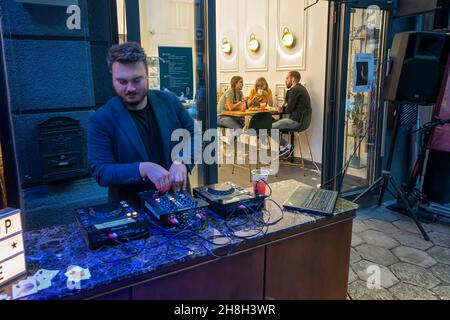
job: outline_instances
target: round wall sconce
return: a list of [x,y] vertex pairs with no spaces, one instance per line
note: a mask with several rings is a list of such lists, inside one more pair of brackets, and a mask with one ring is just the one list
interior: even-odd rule
[[295,38],[293,34],[291,33],[287,27],[286,26],[283,30],[282,43],[283,46],[287,48],[292,48],[295,44]]
[[223,40],[222,45],[222,49],[223,53],[228,54],[226,55],[230,55],[232,51],[232,47],[228,40],[226,38],[224,39]]
[[255,53],[259,51],[260,46],[259,42],[254,34],[251,34],[250,36],[250,40],[248,46],[250,51],[255,52]]

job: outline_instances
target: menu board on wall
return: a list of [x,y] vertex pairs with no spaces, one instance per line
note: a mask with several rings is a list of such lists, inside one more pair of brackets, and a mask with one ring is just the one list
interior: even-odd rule
[[158,47],[160,70],[160,86],[161,90],[169,90],[182,99],[193,99],[193,66],[192,47]]

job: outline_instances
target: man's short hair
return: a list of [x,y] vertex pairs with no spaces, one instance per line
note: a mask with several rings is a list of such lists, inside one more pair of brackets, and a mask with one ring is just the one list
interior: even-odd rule
[[299,72],[297,71],[290,71],[289,73],[291,77],[292,77],[297,81],[295,82],[300,82],[301,78],[301,76]]
[[127,64],[143,62],[147,71],[147,57],[145,52],[138,42],[127,42],[122,44],[114,45],[109,49],[107,56],[107,61],[109,69],[112,70],[112,65],[116,62]]

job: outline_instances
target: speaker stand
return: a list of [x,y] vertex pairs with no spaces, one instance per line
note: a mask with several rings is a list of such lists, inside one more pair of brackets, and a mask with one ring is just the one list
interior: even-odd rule
[[391,169],[392,165],[395,148],[398,132],[400,121],[401,105],[399,102],[395,102],[394,117],[394,126],[393,135],[387,162],[386,169],[382,171],[382,176],[380,177],[371,185],[354,199],[353,202],[356,202],[368,193],[372,191],[376,188],[381,184],[381,187],[378,202],[378,206],[382,206],[384,195],[386,191],[389,184],[390,183],[393,187],[395,191],[395,195],[399,202],[401,206],[414,221],[422,234],[425,240],[430,241],[430,239],[417,217],[411,208],[402,190],[397,182],[391,173]]

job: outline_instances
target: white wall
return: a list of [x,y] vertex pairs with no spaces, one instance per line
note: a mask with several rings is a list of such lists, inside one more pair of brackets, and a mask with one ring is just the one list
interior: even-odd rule
[[158,56],[158,46],[190,47],[195,48],[194,15],[194,0],[139,0],[140,11],[141,33],[141,44],[149,56]]
[[[218,89],[223,84],[228,84],[232,76],[237,75],[243,76],[245,85],[244,91],[248,92],[257,78],[262,76],[266,78],[275,95],[277,86],[284,86],[284,80],[288,70],[299,70],[302,76],[302,80],[310,94],[312,103],[313,115],[311,126],[309,131],[314,160],[321,163],[322,156],[325,76],[328,6],[327,1],[319,1],[316,5],[304,12],[304,7],[316,1],[300,0],[217,0],[216,10],[217,26],[217,43]],[[288,27],[297,39],[295,46],[289,50],[280,44],[283,27]],[[260,51],[255,54],[249,51],[247,44],[253,32],[261,43]],[[223,38],[228,38],[233,48],[231,55],[225,55],[221,49]],[[310,158],[307,147],[302,136],[302,147],[303,155],[306,159]],[[296,149],[296,156],[300,155]]]

